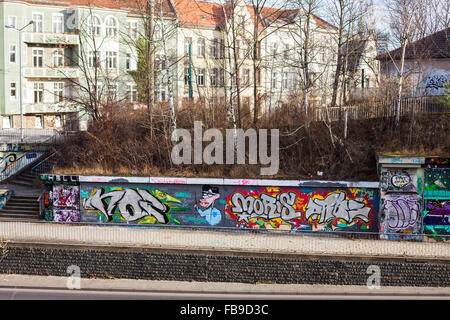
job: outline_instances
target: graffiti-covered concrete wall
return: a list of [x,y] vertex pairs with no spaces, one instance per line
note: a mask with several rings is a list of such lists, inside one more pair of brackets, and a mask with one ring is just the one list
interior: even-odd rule
[[412,157],[389,155],[378,155],[380,182],[380,197],[381,201],[380,222],[380,233],[382,238],[395,239],[422,239],[422,235],[426,235],[426,240],[450,240],[450,175],[449,158],[431,157]]
[[[447,239],[450,235],[450,158],[432,158],[430,159],[426,159],[424,173],[425,177],[424,192],[424,233],[429,240],[438,240]],[[439,237],[441,236],[445,236],[445,238]]]
[[377,182],[363,182],[359,183],[343,182],[222,179],[210,179],[114,177],[70,176],[41,176],[46,185],[48,201],[46,219],[53,221],[84,222],[97,223],[156,224],[262,229],[267,230],[304,231],[369,231],[374,232],[378,231],[379,191]]

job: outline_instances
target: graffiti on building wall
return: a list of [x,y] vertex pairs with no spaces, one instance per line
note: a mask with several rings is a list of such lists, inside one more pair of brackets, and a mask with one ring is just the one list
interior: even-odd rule
[[425,171],[425,191],[446,191],[450,192],[450,169],[438,168],[426,168]]
[[252,190],[237,190],[229,195],[226,199],[228,205],[226,210],[238,225],[243,225],[252,228],[266,227],[268,229],[291,229],[332,230],[345,227],[356,226],[362,229],[369,229],[373,225],[375,212],[373,204],[369,200],[369,193],[362,194],[359,189],[338,190],[329,192],[328,190],[308,190],[272,187],[266,187]]
[[58,184],[53,186],[53,193],[52,191],[53,199],[53,206],[58,207],[78,207],[79,199],[79,188],[80,187],[76,186]]
[[80,214],[79,210],[67,209],[54,209],[52,217],[52,221],[61,222],[80,222]]
[[437,74],[428,77],[425,82],[425,87],[426,89],[436,91],[442,89],[446,83],[450,82],[450,73],[449,75],[441,74]]
[[417,192],[420,190],[420,186],[423,180],[418,170],[409,170],[411,171],[403,170],[386,170],[381,173],[381,188],[383,191],[396,192]]
[[0,210],[2,210],[6,204],[7,202],[10,198],[13,193],[14,195],[14,191],[12,190],[5,189],[1,189],[0,192]]
[[172,219],[169,213],[173,207],[174,203],[179,205],[183,203],[175,198],[159,190],[145,187],[139,188],[107,187],[103,187],[93,190],[90,194],[83,198],[82,205],[85,210],[97,212],[103,215],[107,222],[114,221],[112,220],[127,222],[139,221],[141,223],[149,223],[153,224],[157,223],[164,224],[171,222],[180,223],[176,219]]
[[194,206],[200,216],[204,217],[208,224],[213,226],[219,224],[222,219],[222,215],[221,211],[214,206],[216,201],[220,199],[220,195],[218,187],[213,187],[208,185],[202,186],[202,196],[199,200],[199,204]]
[[417,194],[386,194],[382,200],[381,213],[381,233],[386,234],[390,237],[394,238],[398,235],[414,235],[421,234],[422,228],[421,197]]
[[426,209],[424,212],[424,233],[430,235],[443,235],[450,236],[450,200],[434,199],[427,199],[426,204]]

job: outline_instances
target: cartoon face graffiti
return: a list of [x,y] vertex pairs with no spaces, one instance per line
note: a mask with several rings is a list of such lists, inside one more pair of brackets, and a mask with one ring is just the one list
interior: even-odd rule
[[222,216],[220,210],[214,207],[215,201],[219,199],[220,197],[219,191],[217,187],[212,187],[208,185],[204,185],[202,189],[203,190],[202,194],[202,198],[199,199],[199,207],[195,204],[195,208],[200,215],[205,218],[207,222],[211,225],[217,225],[221,220]]

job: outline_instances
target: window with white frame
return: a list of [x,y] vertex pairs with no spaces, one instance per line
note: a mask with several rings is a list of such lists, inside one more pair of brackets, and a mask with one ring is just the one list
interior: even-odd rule
[[219,71],[219,81],[218,85],[219,87],[223,87],[225,83],[225,71],[222,67]]
[[16,56],[17,46],[15,44],[11,44],[9,47],[9,62],[12,63],[16,63]]
[[283,74],[282,85],[284,89],[288,88],[289,84],[289,79],[288,74],[289,76],[288,72],[283,72]]
[[43,67],[43,49],[33,49],[32,52],[33,63],[33,67]]
[[17,28],[17,17],[15,16],[8,16],[8,23],[7,25],[12,27]]
[[106,36],[109,37],[117,37],[118,31],[118,25],[117,20],[113,17],[108,17],[105,22],[106,28]]
[[243,72],[243,84],[245,85],[249,85],[250,83],[250,70],[248,69],[244,69]]
[[185,67],[184,72],[184,82],[185,86],[189,86],[190,78],[190,69],[189,67]]
[[100,52],[98,51],[89,50],[88,53],[88,64],[89,68],[99,67],[100,63]]
[[127,98],[128,102],[132,103],[137,102],[138,98],[137,85],[135,84],[127,84]]
[[125,64],[126,70],[131,70],[131,54],[132,53],[128,52],[126,54],[126,61],[125,61],[126,63]]
[[62,119],[61,115],[56,115],[55,118],[54,124],[56,128],[61,128],[62,126]]
[[189,48],[191,51],[191,55],[192,53],[192,38],[188,37],[186,37],[185,40],[184,44],[185,46],[185,56],[189,56]]
[[2,121],[2,127],[6,129],[14,127],[13,126],[12,116],[3,116]]
[[274,89],[278,88],[277,87],[277,82],[278,82],[277,80],[278,76],[276,72],[272,72],[271,84],[271,88]]
[[64,66],[64,50],[62,49],[55,49],[53,52],[53,66],[56,67],[60,67]]
[[12,100],[16,100],[17,96],[17,86],[16,82],[11,82],[10,85],[10,99]]
[[54,102],[57,103],[62,102],[64,99],[64,83],[62,82],[55,82],[54,85]]
[[100,36],[101,34],[101,21],[99,17],[97,16],[90,16],[90,18],[88,20],[88,31],[89,35],[94,36]]
[[219,73],[218,75],[218,70],[217,68],[213,68],[211,71],[210,81],[211,85],[211,86],[216,87],[218,84],[218,79]]
[[106,69],[110,70],[113,69],[117,69],[117,52],[113,51],[106,51]]
[[42,117],[41,115],[37,115],[35,118],[35,127],[38,128],[43,128],[43,122]]
[[134,40],[137,39],[138,35],[137,21],[128,21],[128,33],[130,38]]
[[115,83],[109,83],[107,87],[107,92],[108,100],[113,101],[115,101],[117,98],[117,84]]
[[59,34],[63,33],[63,15],[61,14],[54,14],[52,17],[52,29],[53,33],[57,33]]
[[156,95],[157,101],[167,101],[166,88],[166,87],[160,84],[157,84],[156,87]]
[[205,55],[205,39],[203,38],[199,38],[197,44],[198,57],[204,57]]
[[218,39],[213,39],[212,41],[211,39],[210,50],[210,56],[213,58],[218,58],[219,52],[219,44]]
[[39,82],[35,82],[34,85],[34,103],[42,103],[43,101],[44,87],[44,83]]
[[32,14],[33,28],[33,32],[37,32],[39,33],[43,32],[43,14],[41,13],[34,13]]
[[205,69],[198,69],[197,76],[197,85],[200,86],[205,86]]
[[248,59],[249,58],[250,58],[249,44],[248,42],[244,40],[243,43],[243,57]]
[[155,59],[156,64],[156,68],[158,71],[165,70],[166,68],[166,62],[163,54],[156,54]]

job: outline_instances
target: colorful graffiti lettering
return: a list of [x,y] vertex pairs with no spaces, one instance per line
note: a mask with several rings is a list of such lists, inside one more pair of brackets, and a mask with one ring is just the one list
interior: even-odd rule
[[80,212],[77,210],[67,210],[55,209],[54,212],[53,217],[53,221],[60,222],[79,222],[80,220]]
[[308,219],[316,220],[320,223],[326,223],[336,219],[345,221],[347,223],[351,223],[356,219],[360,219],[367,223],[370,221],[369,216],[372,208],[366,206],[363,199],[346,199],[346,192],[338,192],[336,193],[332,193],[328,195],[323,199],[316,198],[314,199],[310,199],[306,208],[305,217]]
[[450,200],[427,200],[426,209],[424,216],[424,233],[429,234],[441,234],[450,235]]
[[396,230],[404,230],[410,227],[414,227],[418,224],[420,215],[420,202],[416,199],[414,199],[408,196],[400,196],[393,198],[384,200],[383,209],[385,217],[386,226],[391,229]]
[[[99,211],[106,218],[108,222],[112,221],[115,215],[120,215],[121,219],[127,222],[140,220],[146,223],[157,223],[166,224],[170,221],[168,214],[171,209],[170,204],[176,203],[181,204],[181,202],[167,194],[156,189],[132,188],[119,188],[106,188],[94,189],[90,196],[84,199],[82,203],[84,209],[88,210]],[[151,216],[154,219],[144,219]],[[173,222],[178,223],[175,219]]]
[[207,222],[211,225],[216,225],[221,222],[222,216],[221,211],[214,207],[214,202],[220,198],[219,191],[217,187],[212,187],[208,185],[204,185],[202,189],[202,197],[199,201],[199,206],[195,204],[195,208],[200,215],[205,218]]
[[58,184],[53,186],[53,206],[58,207],[78,207],[79,190],[79,186],[74,186]]
[[334,229],[338,227],[348,227],[354,225],[368,229],[373,222],[374,207],[368,199],[367,192],[362,197],[360,190],[354,189],[343,191],[338,190],[330,192],[326,190],[320,191],[303,192],[299,189],[268,187],[255,190],[237,190],[228,196],[227,200],[228,204],[226,211],[237,223],[250,227],[263,226],[269,229],[276,228],[286,229],[285,225],[297,228],[307,225],[312,226],[314,231],[328,227]]

